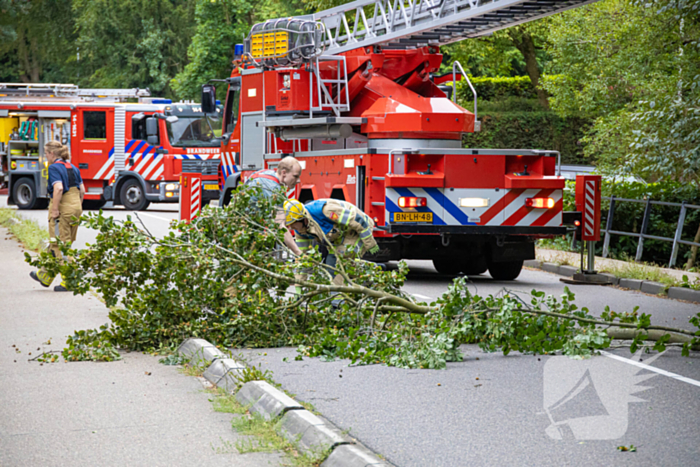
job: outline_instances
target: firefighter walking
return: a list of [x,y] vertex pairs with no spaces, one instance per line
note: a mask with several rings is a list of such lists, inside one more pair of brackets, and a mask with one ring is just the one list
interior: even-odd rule
[[[47,144],[44,149],[49,164],[47,189],[50,199],[48,218],[49,222],[50,250],[54,256],[60,258],[61,254],[56,241],[57,237],[62,242],[69,245],[76,240],[78,227],[82,213],[82,203],[85,193],[85,188],[79,170],[68,161],[70,154],[69,149],[60,143],[53,141]],[[31,271],[30,276],[45,287],[49,287],[55,278],[46,271]],[[54,287],[54,291],[68,291],[63,283]]]
[[[293,157],[286,157],[281,160],[276,170],[266,169],[254,173],[246,180],[244,188],[259,188],[261,195],[268,199],[275,198],[286,201],[287,197],[286,191],[295,187],[300,178],[302,169],[298,160]],[[287,230],[284,237],[284,243],[297,256],[302,254],[290,232]],[[275,214],[275,220],[279,225],[284,226],[285,217],[282,209],[279,209]],[[250,200],[253,204],[257,202],[257,198],[253,195]]]
[[[291,228],[295,231],[297,245],[301,251],[305,253],[315,244],[332,246],[337,254],[345,257],[355,255],[361,258],[367,251],[374,255],[380,250],[372,234],[374,223],[372,219],[357,207],[348,202],[334,199],[320,199],[305,205],[295,199],[289,199],[284,203],[285,225]],[[334,269],[337,262],[336,254],[330,253],[324,260],[325,264]],[[340,275],[336,275],[333,280],[334,284],[339,285],[344,281]]]

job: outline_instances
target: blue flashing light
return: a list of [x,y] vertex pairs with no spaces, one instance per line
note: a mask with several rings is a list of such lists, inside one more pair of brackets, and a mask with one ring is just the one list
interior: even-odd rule
[[150,102],[153,104],[172,104],[172,100],[170,99],[154,99]]
[[220,100],[216,100],[216,105],[218,105],[216,106],[221,105],[221,101]]
[[235,57],[239,57],[243,55],[244,51],[244,45],[242,44],[235,44],[234,49],[234,55]]

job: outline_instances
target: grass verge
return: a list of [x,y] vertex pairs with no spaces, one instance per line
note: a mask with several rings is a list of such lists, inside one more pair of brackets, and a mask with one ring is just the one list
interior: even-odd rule
[[319,467],[328,455],[328,451],[305,453],[300,451],[296,444],[278,434],[279,421],[274,420],[268,421],[256,414],[251,414],[246,406],[241,405],[235,397],[219,388],[213,390],[215,396],[211,401],[216,412],[233,413],[232,428],[238,433],[249,438],[235,442],[235,448],[238,453],[261,452],[282,452],[293,467]]
[[15,210],[7,208],[0,208],[0,224],[8,229],[26,249],[34,251],[39,251],[43,249],[43,245],[48,242],[49,236],[47,230],[39,226],[35,221],[22,218]]

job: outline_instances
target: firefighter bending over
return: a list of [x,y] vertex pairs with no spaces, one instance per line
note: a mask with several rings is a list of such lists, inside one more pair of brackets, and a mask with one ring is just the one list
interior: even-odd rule
[[[56,238],[69,245],[76,240],[77,232],[82,212],[82,203],[85,193],[85,189],[79,169],[72,165],[68,160],[70,156],[69,149],[56,141],[52,141],[46,144],[44,151],[49,163],[48,176],[48,186],[47,190],[51,199],[50,201],[48,217],[49,223],[49,234],[51,238],[50,252],[60,259],[61,254],[56,242]],[[48,288],[55,277],[42,270],[37,272],[31,271],[30,276]],[[62,292],[68,290],[63,283],[54,287],[54,291]]]
[[[245,182],[245,187],[256,187],[260,188],[263,196],[269,199],[275,197],[282,200],[286,200],[287,196],[286,191],[295,187],[300,178],[302,169],[298,160],[293,157],[285,157],[280,162],[276,170],[267,169],[258,171],[251,175]],[[287,229],[284,236],[284,243],[297,256],[302,254],[290,232]],[[275,222],[281,226],[285,225],[284,221],[285,219],[283,209],[278,209],[276,213]],[[251,203],[255,203],[258,199],[251,196]]]
[[[370,217],[355,206],[348,202],[334,199],[320,199],[305,205],[295,199],[289,199],[284,203],[285,225],[295,230],[297,245],[302,252],[306,252],[315,244],[326,244],[325,239],[332,244],[338,254],[344,256],[357,255],[361,258],[368,251],[372,254],[376,254],[380,250],[372,234],[374,223]],[[338,258],[330,252],[323,262],[334,269]],[[343,281],[341,275],[336,275],[332,281],[339,286]]]

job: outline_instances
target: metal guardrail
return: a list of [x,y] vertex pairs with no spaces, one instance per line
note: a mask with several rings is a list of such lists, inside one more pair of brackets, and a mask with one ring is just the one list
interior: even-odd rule
[[[602,198],[610,200],[609,210],[607,216],[605,229],[601,229],[601,233],[605,233],[603,248],[603,257],[607,258],[609,251],[610,236],[615,235],[634,237],[639,239],[635,260],[640,262],[643,251],[644,239],[650,239],[669,242],[673,243],[671,255],[669,262],[669,267],[675,266],[679,249],[679,245],[684,245],[700,247],[700,243],[684,240],[681,238],[686,215],[688,209],[700,209],[700,206],[684,203],[678,203],[658,201],[653,201],[649,198],[642,200],[634,199],[618,198],[614,196]],[[647,234],[649,220],[651,213],[651,207],[655,205],[674,207],[680,207],[680,211],[677,225],[674,237],[670,238]],[[639,233],[612,230],[612,227],[616,204],[619,202],[625,202],[640,203],[645,205],[642,223]]]

